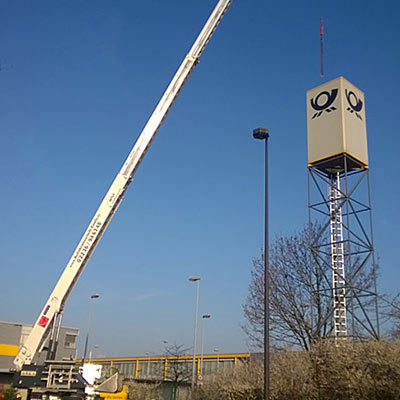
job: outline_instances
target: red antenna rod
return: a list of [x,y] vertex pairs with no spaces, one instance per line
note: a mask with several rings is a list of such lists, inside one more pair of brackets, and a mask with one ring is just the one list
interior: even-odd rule
[[324,39],[323,22],[323,18],[321,16],[320,21],[320,76],[323,77],[324,75],[324,59],[323,55]]

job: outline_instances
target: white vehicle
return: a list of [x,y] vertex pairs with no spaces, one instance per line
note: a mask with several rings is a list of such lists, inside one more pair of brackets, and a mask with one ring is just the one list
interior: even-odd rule
[[54,289],[50,295],[37,319],[29,336],[16,357],[14,361],[17,373],[14,382],[14,386],[31,390],[38,387],[36,398],[46,398],[51,397],[60,398],[83,397],[82,387],[86,384],[77,374],[75,365],[71,363],[49,361],[43,366],[32,365],[32,359],[43,345],[45,339],[50,335],[48,356],[49,360],[54,359],[59,329],[65,304],[71,292],[123,198],[125,192],[157,132],[188,77],[197,63],[200,56],[231,3],[231,0],[219,0],[219,1],[173,78],[137,140],[134,146],[114,180],[64,270]]

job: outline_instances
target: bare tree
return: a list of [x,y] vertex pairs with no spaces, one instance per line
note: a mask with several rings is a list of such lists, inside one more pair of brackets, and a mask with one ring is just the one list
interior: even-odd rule
[[384,306],[381,306],[383,318],[384,318],[384,322],[388,325],[388,335],[391,339],[396,340],[400,340],[400,292],[396,295],[391,297],[386,295],[381,297],[382,302]]
[[[325,252],[321,251],[319,257],[320,261],[317,266],[311,263],[310,248],[310,243],[322,247],[329,242],[326,237],[320,234],[320,226],[316,225],[311,227],[307,226],[297,233],[288,237],[280,235],[275,238],[270,247],[270,316],[271,338],[275,347],[290,346],[299,346],[304,349],[309,350],[312,343],[317,340],[333,334],[332,318],[333,314],[332,289],[332,274],[329,250]],[[243,328],[247,334],[253,346],[262,348],[263,342],[264,312],[263,308],[264,296],[264,270],[263,255],[258,259],[253,260],[253,268],[247,297],[243,307],[246,323]],[[364,289],[372,286],[374,277],[369,271],[358,274],[358,288]],[[352,260],[355,265],[358,260]]]
[[187,358],[183,357],[188,354],[189,348],[185,348],[182,344],[179,345],[175,343],[174,344],[166,347],[165,351],[165,355],[171,359],[167,359],[167,367],[166,375],[167,379],[171,384],[171,399],[174,400],[177,398],[177,391],[179,387],[184,386],[188,386],[191,381],[192,373],[192,369],[191,362],[188,362]]
[[[320,295],[323,282],[320,275],[310,268],[310,254],[309,250],[310,234],[314,234],[307,227],[290,237],[277,236],[270,246],[270,316],[271,336],[276,346],[289,345],[297,345],[307,349],[312,341],[319,336],[325,336],[329,330],[328,323],[322,324],[320,330],[314,333],[311,318],[311,297],[313,293],[317,312],[316,318],[322,321],[329,308],[329,300]],[[243,307],[246,320],[245,330],[254,346],[262,348],[264,309],[263,311],[264,293],[264,271],[263,256],[259,259],[253,260],[253,269],[251,273],[251,281],[247,298]],[[320,287],[312,287],[316,285]]]

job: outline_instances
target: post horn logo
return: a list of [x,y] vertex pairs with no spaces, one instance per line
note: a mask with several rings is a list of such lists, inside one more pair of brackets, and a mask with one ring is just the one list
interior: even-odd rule
[[356,116],[361,120],[363,119],[359,113],[362,109],[363,107],[363,103],[356,95],[353,91],[348,91],[346,88],[345,92],[347,101],[349,105],[346,110],[350,112],[351,113],[355,113]]
[[316,99],[311,99],[311,105],[313,109],[317,111],[312,117],[312,119],[320,117],[323,113],[323,112],[327,112],[329,113],[336,110],[336,107],[332,106],[332,105],[336,98],[337,97],[338,89],[331,89],[333,90],[329,93],[328,91],[324,91],[318,94],[315,98]]

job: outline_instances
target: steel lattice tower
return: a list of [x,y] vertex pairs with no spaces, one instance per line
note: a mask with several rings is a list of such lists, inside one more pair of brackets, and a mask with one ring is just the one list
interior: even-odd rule
[[361,339],[370,337],[379,338],[379,319],[376,280],[376,267],[373,239],[366,130],[363,94],[342,77],[307,92],[309,160],[309,185],[310,254],[312,291],[311,306],[311,321],[316,337],[333,337],[337,340],[347,338]]

